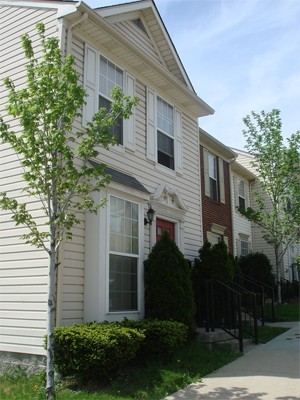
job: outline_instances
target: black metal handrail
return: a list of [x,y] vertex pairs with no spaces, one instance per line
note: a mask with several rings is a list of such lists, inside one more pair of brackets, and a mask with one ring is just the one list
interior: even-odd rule
[[[258,306],[257,295],[260,294],[249,290],[242,286],[234,282],[229,285],[232,287],[241,295],[241,310],[242,314],[241,329],[249,335],[254,338],[255,343],[258,344]],[[261,312],[263,315],[263,306],[261,301],[260,303],[261,308]]]
[[243,341],[242,318],[241,294],[233,288],[223,282],[216,280],[207,280],[205,285],[206,291],[206,319],[205,324],[207,332],[213,331],[217,328],[220,328],[239,341],[239,348],[240,352],[243,352]]
[[275,314],[275,299],[274,288],[271,286],[259,281],[252,277],[242,273],[236,274],[236,281],[242,286],[246,287],[247,289],[260,294],[261,298],[261,314],[260,319],[263,326],[265,322],[265,315],[266,302],[265,294],[271,301],[271,322],[275,322],[276,319]]

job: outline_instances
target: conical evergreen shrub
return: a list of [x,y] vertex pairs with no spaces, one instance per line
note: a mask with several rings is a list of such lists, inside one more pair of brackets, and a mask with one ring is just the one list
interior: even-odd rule
[[148,259],[144,261],[145,271],[145,310],[146,318],[153,318],[161,320],[172,320],[182,322],[191,327],[194,325],[195,304],[190,275],[190,269],[186,260],[174,241],[170,239],[168,231],[166,231],[152,249]]

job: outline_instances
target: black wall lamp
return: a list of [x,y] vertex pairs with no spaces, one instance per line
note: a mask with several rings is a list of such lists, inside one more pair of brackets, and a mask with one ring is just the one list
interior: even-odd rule
[[149,222],[149,225],[151,225],[154,219],[154,217],[155,211],[150,207],[148,211],[147,210],[147,215],[148,219],[146,218],[144,218],[144,223],[145,227]]

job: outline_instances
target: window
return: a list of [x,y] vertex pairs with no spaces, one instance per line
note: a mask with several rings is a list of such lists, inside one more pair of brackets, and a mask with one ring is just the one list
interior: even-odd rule
[[182,135],[182,119],[181,112],[176,108],[157,95],[147,87],[147,158],[160,166],[166,167],[170,171],[175,171],[181,174],[183,173],[183,158]]
[[[112,99],[110,96],[111,91],[115,86],[119,86],[123,90],[123,72],[117,67],[105,58],[100,55],[99,81],[99,102],[98,107],[100,108],[105,107],[108,111],[111,107]],[[110,131],[111,135],[117,139],[118,144],[123,144],[123,122],[122,118],[118,118],[115,125],[111,127]]]
[[209,153],[208,156],[209,175],[210,189],[210,198],[216,201],[218,200],[217,179],[217,158],[213,155]]
[[248,241],[241,240],[240,243],[241,248],[240,251],[240,255],[243,256],[247,256],[249,252],[249,246]]
[[158,163],[167,167],[174,170],[174,126],[173,107],[159,97],[157,99],[157,157]]
[[139,208],[138,204],[112,196],[110,197],[110,224],[109,267],[109,312],[126,311],[134,311],[138,309],[137,298],[137,293],[139,250]]
[[222,236],[217,234],[211,233],[210,236],[210,243],[213,245],[215,245],[219,243],[223,240],[223,237]]
[[224,226],[214,223],[212,223],[211,226],[211,231],[207,231],[206,236],[207,234],[207,240],[213,245],[220,243],[222,241],[224,241],[228,249],[228,238],[225,234],[227,228]]
[[241,180],[239,183],[238,192],[238,207],[242,209],[244,209],[246,208],[245,191],[245,186],[244,181]]
[[245,234],[239,233],[237,241],[237,253],[238,257],[243,256],[247,256],[251,251],[251,242],[249,242],[249,235]]
[[[87,94],[86,101],[83,111],[83,124],[85,125],[92,120],[95,113],[102,107],[110,109],[112,99],[110,96],[111,91],[115,86],[119,86],[127,96],[135,96],[135,79],[126,71],[124,71],[106,58],[97,50],[86,44],[85,49],[84,80],[85,89]],[[133,113],[128,119],[124,120],[120,118],[111,129],[111,134],[115,136],[118,142],[123,148],[127,148],[131,150],[135,150],[135,118],[133,109]]]
[[225,204],[225,193],[224,170],[224,162],[222,159],[211,153],[205,148],[203,148],[203,153],[204,177],[205,195],[215,201],[218,201]]

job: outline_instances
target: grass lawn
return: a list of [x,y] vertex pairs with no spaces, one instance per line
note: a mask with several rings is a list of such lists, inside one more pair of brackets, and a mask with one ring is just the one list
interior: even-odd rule
[[299,321],[300,319],[300,312],[299,301],[298,303],[292,304],[279,304],[275,305],[275,312],[276,320],[277,322],[294,321]]
[[[204,376],[239,357],[241,355],[226,349],[216,348],[211,351],[197,341],[193,341],[188,343],[176,352],[171,360],[165,362],[161,361],[150,362],[146,365],[133,368],[123,372],[122,376],[105,388],[97,386],[97,382],[90,382],[84,386],[80,385],[75,381],[70,379],[64,381],[56,386],[57,394],[57,400],[69,400],[73,399],[82,400],[126,400],[139,399],[158,400],[184,387],[193,382],[198,381]],[[43,374],[33,376],[28,378],[23,370],[19,369],[13,374],[5,375],[0,378],[0,400],[44,400],[45,396],[44,389],[44,378]]]
[[[107,387],[101,387],[95,382],[88,382],[84,386],[71,379],[64,380],[56,385],[57,400],[137,400],[141,399],[152,400],[159,400],[193,382],[199,381],[202,377],[227,364],[239,357],[239,353],[233,352],[228,349],[215,347],[210,351],[198,341],[196,340],[187,343],[175,353],[170,361],[154,361],[141,365],[133,367],[123,372],[121,376]],[[44,388],[45,384],[43,373],[29,377],[23,369],[15,369],[10,374],[6,374],[0,377],[0,400],[44,400],[45,396]],[[287,329],[278,327],[258,326],[260,343],[264,343],[283,333]],[[293,315],[299,321],[299,304],[278,305],[276,309],[282,311],[283,318],[290,321]]]

